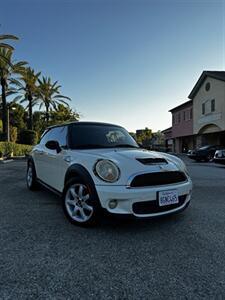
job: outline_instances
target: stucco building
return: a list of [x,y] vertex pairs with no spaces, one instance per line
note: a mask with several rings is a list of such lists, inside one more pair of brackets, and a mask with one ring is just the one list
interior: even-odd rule
[[209,144],[225,145],[225,71],[204,71],[190,93],[189,97],[193,102],[193,133],[195,136],[196,146],[199,146]]
[[194,147],[193,126],[193,104],[192,100],[190,100],[170,110],[172,114],[172,131],[173,147],[173,151],[178,152],[185,152],[189,149],[191,149]]
[[178,152],[186,152],[187,150],[209,144],[221,145],[225,146],[225,71],[203,71],[197,82],[188,96],[189,100],[170,110],[172,117],[172,129],[173,151]]
[[163,135],[164,134],[165,145],[166,151],[170,152],[173,151],[173,144],[172,131],[172,127],[170,127],[162,131]]

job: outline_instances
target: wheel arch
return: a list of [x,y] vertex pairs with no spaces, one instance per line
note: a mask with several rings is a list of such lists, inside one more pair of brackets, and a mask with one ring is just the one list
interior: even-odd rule
[[65,175],[64,182],[64,186],[66,185],[69,180],[75,177],[78,177],[82,179],[87,180],[94,188],[95,186],[95,184],[90,174],[86,168],[79,164],[73,164],[68,168],[66,173]]
[[79,164],[72,164],[68,169],[65,175],[64,181],[64,185],[63,194],[61,195],[65,195],[67,183],[72,179],[76,177],[81,178],[79,179],[83,180],[89,184],[92,192],[94,196],[97,201],[97,205],[101,208],[101,206],[99,198],[94,181],[86,168]]

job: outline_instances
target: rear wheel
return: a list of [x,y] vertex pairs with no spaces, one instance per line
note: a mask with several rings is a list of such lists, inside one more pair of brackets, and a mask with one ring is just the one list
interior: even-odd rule
[[34,164],[32,161],[29,161],[27,166],[27,170],[26,179],[28,189],[33,190],[37,189],[38,184],[37,181],[36,172]]
[[78,178],[74,178],[69,181],[66,185],[63,195],[63,207],[65,214],[71,223],[78,225],[85,226],[89,226],[95,224],[98,218],[100,210],[100,206],[98,198],[95,189],[92,185],[85,181]]
[[208,154],[205,159],[206,162],[210,162],[208,161],[212,160],[213,156],[210,154]]

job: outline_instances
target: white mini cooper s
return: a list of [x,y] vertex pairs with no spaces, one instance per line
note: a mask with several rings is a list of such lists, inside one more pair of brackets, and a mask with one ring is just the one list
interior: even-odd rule
[[113,214],[125,214],[143,218],[165,215],[181,211],[189,205],[192,188],[192,183],[184,163],[178,158],[169,154],[150,151],[141,148],[123,127],[111,124],[92,122],[75,122],[51,127],[44,132],[38,145],[34,147],[28,160],[27,175],[27,185],[30,190],[34,190],[37,186],[41,184],[62,195],[62,203],[65,214],[72,223],[86,225],[91,225],[100,217],[103,209]]

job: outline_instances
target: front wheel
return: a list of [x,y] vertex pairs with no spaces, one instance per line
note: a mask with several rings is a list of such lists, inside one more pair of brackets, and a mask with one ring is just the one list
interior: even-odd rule
[[100,206],[96,191],[92,185],[78,178],[74,178],[68,182],[64,190],[63,197],[63,209],[67,218],[68,218],[70,222],[77,225],[86,226],[94,225],[98,219],[100,210]]

